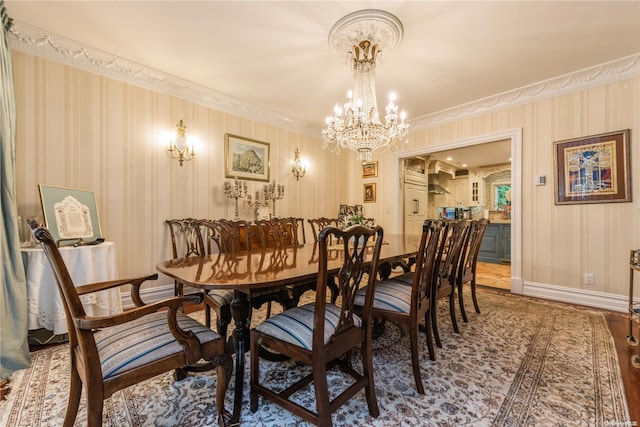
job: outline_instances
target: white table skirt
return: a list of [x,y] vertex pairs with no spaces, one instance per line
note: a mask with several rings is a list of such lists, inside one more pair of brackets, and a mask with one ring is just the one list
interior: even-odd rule
[[[22,256],[26,274],[28,305],[29,311],[28,326],[29,330],[44,328],[52,331],[56,334],[64,334],[68,332],[64,308],[51,267],[41,248],[21,248]],[[76,286],[92,283],[118,279],[116,256],[116,248],[114,242],[105,242],[97,245],[76,247],[61,247],[60,252],[70,274]],[[104,316],[122,312],[122,302],[119,288],[97,292],[80,297],[88,316]]]

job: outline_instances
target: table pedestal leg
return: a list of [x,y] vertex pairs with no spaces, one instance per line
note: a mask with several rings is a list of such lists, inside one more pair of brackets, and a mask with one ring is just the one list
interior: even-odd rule
[[248,323],[250,312],[250,303],[248,300],[247,295],[236,290],[234,293],[234,299],[231,305],[231,310],[232,316],[235,322],[235,329],[233,333],[233,337],[235,348],[236,359],[235,364],[235,386],[233,415],[230,421],[230,426],[236,426],[240,424],[241,407],[243,394],[245,355],[248,345],[248,338],[249,334]]

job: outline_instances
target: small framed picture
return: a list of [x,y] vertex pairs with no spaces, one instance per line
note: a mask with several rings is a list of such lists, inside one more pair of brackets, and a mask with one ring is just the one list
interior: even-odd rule
[[368,183],[363,185],[363,198],[365,203],[376,202],[376,184],[374,183]]
[[630,152],[629,129],[620,131],[555,142],[554,146],[556,205],[565,204],[621,202],[631,202]]
[[355,214],[355,210],[354,206],[348,206],[347,209],[347,215],[351,216]]
[[378,175],[378,162],[376,161],[371,161],[373,162],[368,162],[363,164],[362,167],[362,178],[377,177]]
[[355,215],[362,216],[363,214],[363,205],[355,205]]
[[341,203],[339,211],[339,215],[346,215],[347,213],[347,205],[342,205]]

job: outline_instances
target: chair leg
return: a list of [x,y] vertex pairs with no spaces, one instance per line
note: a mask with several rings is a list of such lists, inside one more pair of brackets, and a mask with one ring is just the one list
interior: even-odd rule
[[429,353],[429,357],[431,361],[435,361],[435,352],[433,344],[432,334],[431,327],[431,321],[430,312],[426,312],[424,317],[425,323],[425,334]]
[[224,405],[227,388],[229,383],[229,379],[233,370],[233,362],[230,356],[226,353],[214,359],[214,364],[216,364],[217,379],[216,394],[216,409],[218,413],[218,421],[219,427],[226,427],[230,418],[230,414],[225,409]]
[[436,345],[440,348],[442,348],[442,346],[439,335],[437,323],[437,300],[438,299],[434,298],[430,308],[431,316],[431,324],[434,337]]
[[455,311],[455,284],[452,288],[452,293],[448,296],[449,302],[449,309],[453,328],[455,332],[459,334],[459,328],[458,328],[456,316]]
[[258,408],[258,400],[259,396],[257,392],[254,390],[254,386],[259,384],[259,345],[256,338],[255,340],[252,332],[251,334],[250,345],[250,350],[251,354],[250,361],[251,366],[250,369],[250,408],[252,412],[256,412]]
[[266,315],[266,319],[268,319],[272,316],[271,315],[272,302],[270,301],[267,302]]
[[313,369],[313,379],[315,391],[316,403],[316,409],[318,420],[318,425],[321,426],[332,427],[331,412],[329,398],[328,387],[326,375],[326,365],[323,363],[322,369]]
[[463,292],[464,284],[462,283],[458,283],[458,300],[462,318],[464,322],[468,322],[468,320],[465,309],[464,305],[463,296]]
[[87,427],[102,427],[102,420],[104,399],[104,395],[102,389],[103,385],[100,383],[93,386],[90,384],[86,384],[87,420]]
[[411,325],[409,332],[410,343],[410,347],[412,363],[414,378],[417,390],[419,394],[425,394],[423,384],[421,380],[419,363],[418,342],[417,336],[418,330],[417,324],[415,325]]
[[471,288],[472,298],[476,313],[481,314],[478,304],[476,296],[476,283],[475,274],[471,282]]
[[75,363],[76,362],[72,362],[71,376],[70,381],[70,391],[67,408],[63,425],[65,427],[72,427],[76,419],[82,392],[82,382],[76,370]]
[[373,358],[371,337],[369,333],[369,338],[365,339],[363,351],[363,374],[368,379],[368,383],[365,387],[365,394],[370,415],[376,419],[379,415],[379,411],[376,394],[374,381]]

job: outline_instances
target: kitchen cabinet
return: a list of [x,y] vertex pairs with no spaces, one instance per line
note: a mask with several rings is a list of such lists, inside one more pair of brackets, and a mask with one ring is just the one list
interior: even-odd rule
[[465,176],[465,178],[461,178],[453,179],[449,181],[449,191],[450,193],[447,197],[447,202],[448,206],[464,206],[468,205],[468,180]]
[[482,178],[475,177],[473,178],[470,177],[468,181],[468,191],[469,189],[468,198],[468,205],[473,206],[484,206],[484,182]]
[[478,257],[478,261],[483,262],[502,264],[510,263],[511,251],[511,223],[490,223],[487,228],[483,237],[479,251]]

